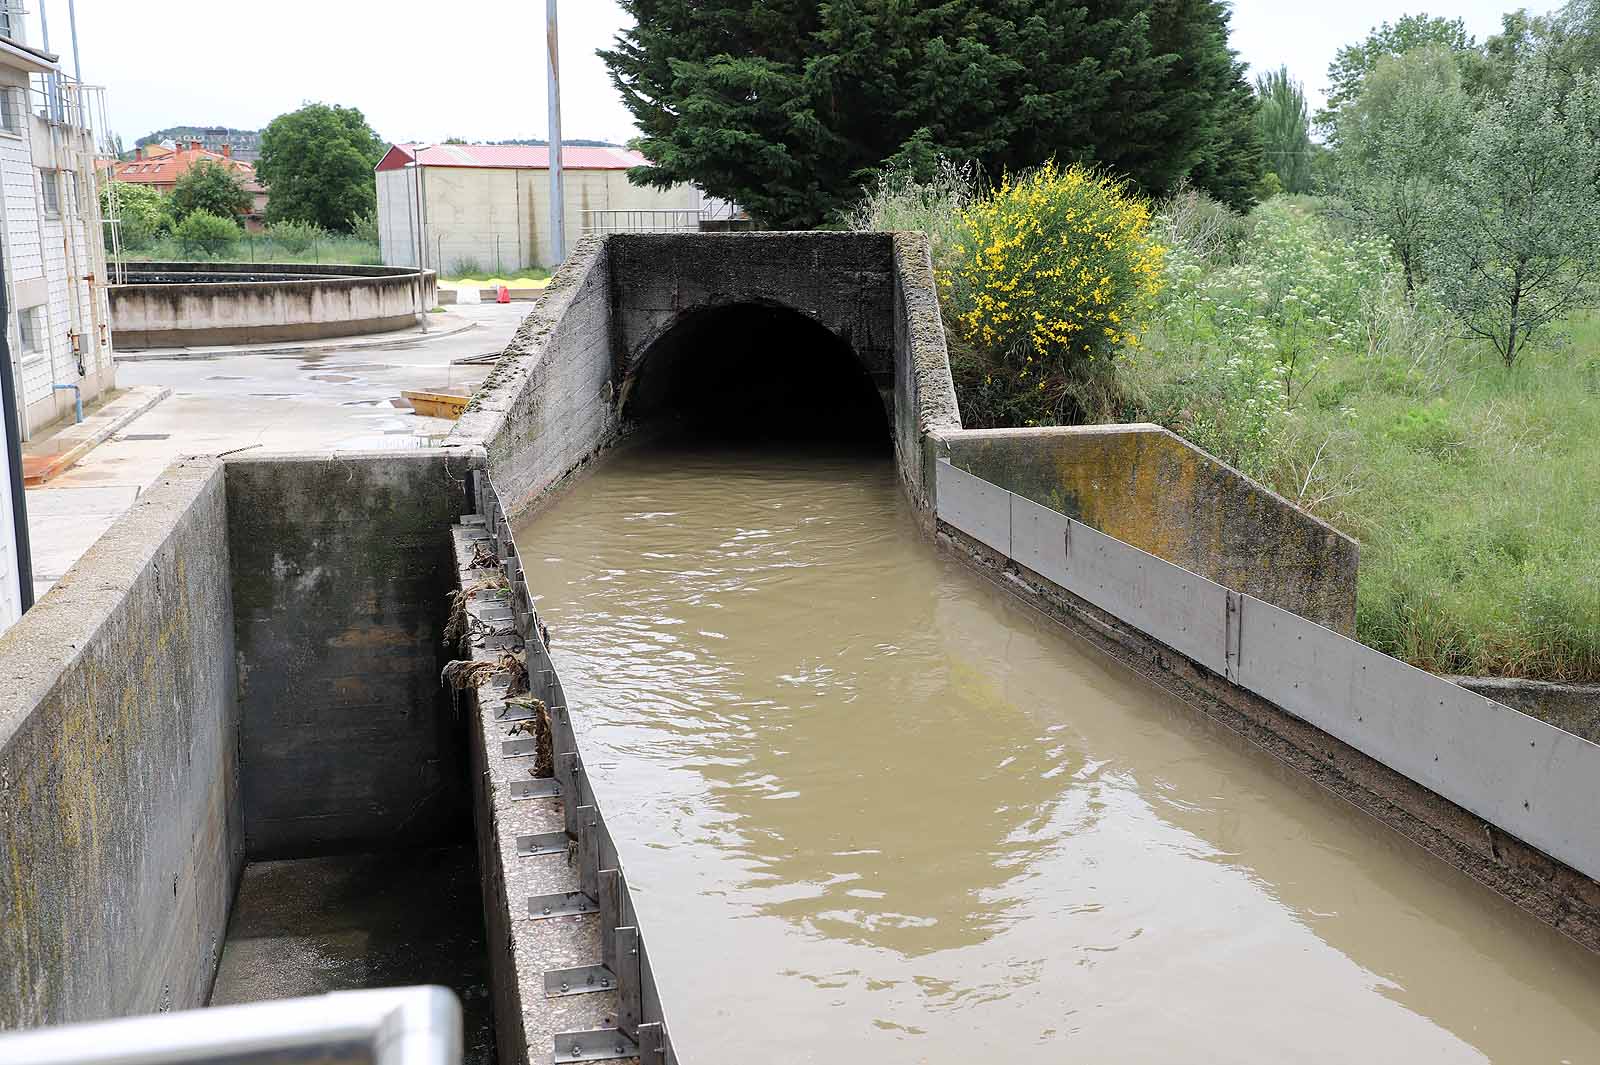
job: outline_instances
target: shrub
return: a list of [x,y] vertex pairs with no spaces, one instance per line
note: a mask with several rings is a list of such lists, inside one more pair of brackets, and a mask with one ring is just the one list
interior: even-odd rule
[[[122,247],[127,250],[137,250],[149,247],[157,238],[171,229],[172,217],[167,199],[154,189],[130,183],[115,182],[102,185],[99,193],[102,216],[109,219],[111,212],[111,196],[116,196],[116,209]],[[107,250],[110,251],[110,225],[105,226]]]
[[328,233],[315,223],[299,221],[283,221],[272,224],[267,230],[267,237],[292,255],[302,254],[318,243],[328,240]]
[[850,228],[860,231],[922,231],[928,238],[936,266],[948,265],[954,249],[960,245],[961,230],[957,215],[977,198],[978,182],[974,167],[944,160],[936,164],[931,180],[919,181],[910,169],[891,170],[881,175],[848,218]]
[[1052,424],[1074,415],[1072,397],[1082,381],[1124,345],[1136,346],[1161,286],[1165,249],[1151,237],[1151,207],[1121,180],[1076,165],[1062,169],[1052,163],[1003,182],[997,190],[957,211],[957,241],[948,267],[941,271],[940,284],[959,344],[954,362],[963,410],[972,424]]
[[220,217],[204,210],[195,210],[176,226],[173,233],[179,247],[185,254],[195,255],[219,256],[232,249],[241,236],[241,230],[237,223],[230,219]]
[[351,236],[362,243],[377,245],[380,240],[377,212],[373,210],[359,215],[352,220],[352,227]]

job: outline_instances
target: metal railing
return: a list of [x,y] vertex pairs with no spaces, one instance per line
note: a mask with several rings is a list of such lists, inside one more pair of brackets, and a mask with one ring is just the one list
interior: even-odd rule
[[461,1065],[463,1041],[461,1008],[454,994],[441,986],[336,992],[320,996],[161,1014],[0,1034],[0,1062],[34,1065],[184,1065],[188,1063],[227,1061],[230,1065],[337,1065]]
[[702,213],[699,209],[672,209],[668,210],[588,210],[583,212],[582,231],[585,235],[594,234],[698,231]]
[[[613,1027],[555,1034],[552,1060],[578,1062],[637,1057],[641,1065],[678,1065],[662,1013],[662,1005],[617,850],[584,767],[565,694],[541,634],[541,628],[512,532],[491,479],[481,469],[472,473],[472,499],[506,579],[509,620],[524,650],[530,695],[546,705],[554,776],[511,781],[512,799],[555,798],[562,803],[563,829],[559,832],[521,836],[517,841],[518,856],[566,855],[578,871],[579,891],[528,898],[526,916],[535,921],[577,914],[599,914],[601,955],[584,965],[544,973],[545,995],[555,997],[601,990],[614,991],[619,999]],[[510,758],[537,755],[538,739],[504,739],[502,753]],[[525,710],[498,718],[507,725],[533,719],[533,711]]]
[[1189,658],[1590,877],[1600,877],[1600,746],[1400,661],[1281,608],[1219,585],[940,460],[936,472],[937,519]]

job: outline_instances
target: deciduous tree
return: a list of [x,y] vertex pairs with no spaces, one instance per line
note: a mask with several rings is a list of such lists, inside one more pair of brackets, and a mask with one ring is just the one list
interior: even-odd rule
[[250,210],[253,200],[236,171],[210,159],[201,159],[176,180],[170,199],[173,217],[180,222],[197,210],[202,210],[221,218],[236,219]]
[[1600,280],[1600,156],[1600,75],[1581,73],[1564,99],[1561,94],[1562,73],[1552,68],[1547,50],[1542,48],[1520,60],[1505,98],[1489,101],[1476,114],[1463,150],[1455,157],[1441,219],[1431,250],[1429,266],[1442,298],[1469,334],[1489,341],[1510,367],[1528,340],[1551,322],[1595,301]]
[[358,109],[310,102],[296,111],[278,116],[263,130],[257,175],[269,191],[267,221],[298,221],[311,223],[332,231],[349,232],[355,220],[375,209],[376,197],[373,169],[384,153],[384,145]]

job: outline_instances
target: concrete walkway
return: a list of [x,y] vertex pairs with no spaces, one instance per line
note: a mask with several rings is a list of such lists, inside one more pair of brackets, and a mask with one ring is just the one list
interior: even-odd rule
[[502,350],[530,308],[526,304],[462,306],[450,316],[471,327],[423,340],[411,333],[351,350],[329,341],[326,346],[298,345],[299,351],[255,350],[122,363],[117,370],[120,388],[171,389],[171,396],[122,427],[44,485],[27,490],[36,597],[43,594],[174,460],[184,455],[215,454],[248,448],[271,452],[427,447],[435,444],[450,431],[453,421],[415,416],[401,394],[404,389],[430,389],[470,394],[491,368],[487,365],[455,366],[451,360]]

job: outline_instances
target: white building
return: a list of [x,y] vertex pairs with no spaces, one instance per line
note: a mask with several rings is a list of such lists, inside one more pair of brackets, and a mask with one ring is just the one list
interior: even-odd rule
[[[442,144],[433,145],[394,144],[375,168],[382,260],[390,266],[420,266],[446,275],[480,270],[502,274],[527,266],[551,267],[554,261],[550,232],[549,150],[542,146]],[[583,233],[650,230],[694,230],[703,217],[728,217],[730,205],[705,196],[693,185],[681,184],[664,190],[633,185],[627,179],[627,169],[648,164],[644,156],[621,147],[563,147],[562,158],[566,242],[569,249]]]
[[[26,20],[17,0],[0,0],[0,260],[3,264],[6,354],[15,403],[11,416],[16,436],[24,441],[59,419],[74,417],[79,405],[114,387],[106,261],[96,180],[96,141],[92,127],[105,130],[103,92],[63,74],[55,56],[29,45]],[[20,461],[0,430],[0,630],[15,621],[31,595],[21,560],[24,530],[19,534],[12,463]]]

